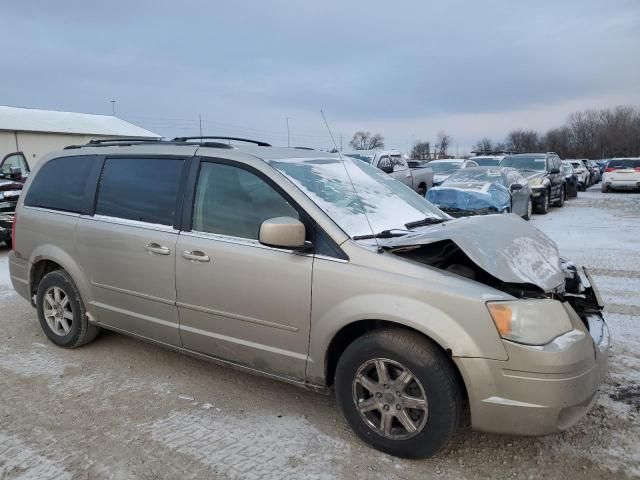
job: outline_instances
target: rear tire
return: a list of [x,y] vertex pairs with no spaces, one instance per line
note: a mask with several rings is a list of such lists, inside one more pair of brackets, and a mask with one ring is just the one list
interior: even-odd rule
[[377,449],[392,455],[408,458],[425,458],[433,455],[446,445],[449,439],[459,426],[463,415],[463,393],[457,373],[449,358],[434,344],[416,332],[399,329],[371,331],[351,343],[339,359],[335,380],[336,397],[341,412],[351,427],[362,440]]
[[610,189],[608,185],[606,185],[603,183],[601,187],[602,194],[603,193],[608,193]]
[[12,248],[12,240],[10,239],[8,239],[4,241],[5,244],[8,249],[11,250]]
[[423,184],[422,184],[418,187],[417,192],[418,194],[423,197],[426,195],[427,190],[425,185]]
[[39,283],[37,292],[36,305],[40,325],[47,337],[56,345],[67,348],[76,348],[92,341],[99,332],[99,327],[89,322],[87,318],[86,311],[78,290],[68,273],[63,270],[57,270],[47,274]]

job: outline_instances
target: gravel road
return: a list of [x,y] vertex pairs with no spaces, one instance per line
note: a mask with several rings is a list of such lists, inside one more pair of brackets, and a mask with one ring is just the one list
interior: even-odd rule
[[461,430],[442,454],[430,460],[408,461],[384,455],[363,445],[350,431],[338,413],[334,399],[298,389],[288,385],[209,364],[116,334],[104,331],[95,342],[77,350],[63,350],[49,343],[39,327],[34,310],[12,290],[8,279],[6,250],[0,251],[0,479],[73,479],[77,478],[152,479],[198,478],[217,479],[376,479],[381,478],[508,479],[561,478],[565,480],[640,478],[640,194],[602,194],[595,187],[546,216],[535,216],[532,222],[556,240],[563,255],[591,267],[607,301],[607,316],[614,344],[611,356],[611,372],[593,411],[573,428],[561,434],[540,438],[521,438],[473,433],[467,428]]

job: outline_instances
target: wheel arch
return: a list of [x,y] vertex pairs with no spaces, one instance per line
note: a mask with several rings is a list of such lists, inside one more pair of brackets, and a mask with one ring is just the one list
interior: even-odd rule
[[90,287],[89,282],[81,269],[69,254],[65,251],[56,246],[48,245],[34,251],[30,262],[31,266],[29,274],[29,291],[32,304],[34,295],[37,293],[38,286],[43,277],[52,271],[59,270],[64,270],[71,277],[84,301],[87,302],[90,296]]
[[446,347],[424,332],[407,325],[387,320],[367,319],[352,322],[344,326],[334,334],[327,348],[324,360],[325,380],[327,387],[333,387],[337,365],[340,358],[346,349],[351,343],[370,331],[395,328],[410,331],[419,335],[443,353],[443,358],[447,358],[456,374],[466,402],[468,398],[465,381],[458,367],[452,358],[452,352],[451,348]]

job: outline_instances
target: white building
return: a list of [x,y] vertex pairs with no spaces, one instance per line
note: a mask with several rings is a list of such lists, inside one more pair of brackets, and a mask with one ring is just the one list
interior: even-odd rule
[[93,139],[110,138],[123,138],[140,139],[159,138],[159,135],[130,123],[115,116],[55,111],[5,106],[0,106],[0,161],[10,153],[19,151],[23,152],[31,168],[35,165],[41,156],[52,151],[60,150],[69,145],[83,144]]

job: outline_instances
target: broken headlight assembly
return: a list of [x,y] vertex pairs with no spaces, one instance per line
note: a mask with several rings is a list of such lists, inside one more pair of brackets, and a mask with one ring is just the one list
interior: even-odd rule
[[500,335],[504,339],[527,345],[545,345],[557,337],[572,330],[573,328],[571,321],[562,303],[556,300],[546,299],[531,299],[510,301],[488,302],[487,307]]

